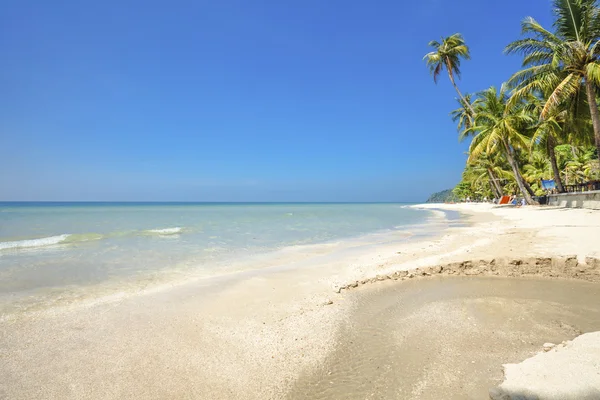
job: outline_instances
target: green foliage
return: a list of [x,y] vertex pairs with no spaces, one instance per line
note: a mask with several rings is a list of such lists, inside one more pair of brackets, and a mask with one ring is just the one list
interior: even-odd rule
[[435,83],[437,83],[440,74],[445,69],[452,84],[457,92],[460,99],[467,107],[472,109],[460,91],[456,83],[455,77],[461,77],[460,65],[462,59],[470,60],[470,51],[461,34],[456,33],[448,37],[443,37],[440,42],[434,40],[428,43],[435,50],[425,55],[424,59],[433,77]]
[[564,172],[565,180],[568,180],[570,184],[576,184],[599,179],[599,172],[598,160],[594,153],[595,149],[593,148],[573,148],[572,156],[567,158]]
[[436,84],[441,72],[446,69],[451,79],[455,76],[459,78],[461,74],[460,69],[461,59],[470,60],[470,52],[461,34],[457,33],[448,37],[442,38],[440,42],[434,40],[429,42],[429,46],[435,49],[424,57]]
[[549,159],[546,155],[539,151],[535,151],[531,156],[529,161],[530,162],[524,165],[524,177],[531,185],[536,195],[543,195],[544,191],[541,186],[541,180],[552,179],[552,171]]
[[539,116],[543,121],[562,111],[567,110],[579,117],[581,105],[586,102],[592,119],[595,144],[600,150],[600,115],[596,98],[596,88],[600,83],[600,16],[600,12],[595,0],[553,0],[554,32],[547,30],[531,17],[526,18],[522,23],[522,32],[525,38],[510,43],[504,51],[508,54],[521,54],[523,58],[523,70],[516,72],[508,82],[515,89],[511,101],[518,102],[531,95],[541,96],[545,101]]
[[600,179],[598,156],[600,152],[600,113],[597,102],[597,90],[600,85],[600,10],[596,0],[553,0],[554,23],[552,29],[546,29],[533,18],[527,17],[522,22],[522,38],[511,43],[505,49],[505,54],[518,54],[523,57],[522,69],[513,74],[505,85],[500,88],[491,87],[476,94],[462,96],[453,78],[460,77],[460,61],[470,59],[470,53],[461,34],[456,34],[428,44],[435,49],[424,57],[436,83],[441,71],[446,70],[458,94],[459,107],[450,113],[452,119],[457,125],[460,140],[470,140],[467,162],[461,181],[451,192],[459,199],[476,199],[520,192],[531,205],[533,194],[543,194],[540,179],[554,179],[561,191],[564,185]]
[[506,87],[503,85],[499,92],[494,86],[480,93],[479,92],[475,107],[475,116],[474,125],[464,131],[474,136],[469,149],[469,163],[485,152],[491,154],[498,152],[508,152],[510,147],[519,149],[528,148],[531,139],[523,133],[534,121],[530,113],[526,112],[520,105],[510,107],[507,101]]
[[427,203],[438,203],[455,202],[459,200],[454,193],[452,189],[447,189],[433,194],[428,198]]
[[472,190],[472,186],[470,182],[461,181],[452,191],[457,198],[462,201],[468,198],[474,198],[476,192]]

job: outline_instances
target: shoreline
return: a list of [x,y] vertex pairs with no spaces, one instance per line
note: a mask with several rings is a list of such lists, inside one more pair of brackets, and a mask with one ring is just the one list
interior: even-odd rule
[[[286,397],[300,375],[319,369],[339,344],[341,331],[360,308],[361,296],[380,290],[378,285],[337,293],[339,288],[350,283],[399,271],[474,260],[505,257],[509,259],[574,256],[582,263],[588,257],[598,257],[593,233],[600,232],[600,214],[587,211],[527,208],[502,210],[476,205],[419,205],[425,208],[442,208],[467,214],[468,226],[452,226],[439,235],[401,243],[386,243],[331,258],[314,259],[301,267],[275,269],[232,280],[218,288],[194,281],[160,291],[83,308],[70,309],[18,321],[0,322],[0,352],[7,361],[0,369],[0,373],[8,378],[0,386],[0,397],[17,398],[139,398],[190,397],[240,399],[276,399]],[[390,281],[380,285],[399,287],[401,283]]]
[[[440,230],[444,230],[453,223],[446,218],[447,213],[440,210],[427,210],[430,215],[423,222],[401,226],[394,230],[380,230],[356,236],[337,238],[314,243],[291,245],[227,259],[214,261],[211,268],[197,266],[182,268],[178,266],[137,276],[122,277],[114,282],[110,281],[66,287],[51,288],[44,291],[37,289],[31,289],[14,294],[10,293],[0,293],[0,321],[17,318],[24,314],[31,315],[42,314],[47,311],[57,312],[63,309],[90,307],[101,304],[118,302],[132,297],[145,296],[187,285],[193,282],[203,286],[208,285],[218,286],[226,282],[235,282],[259,275],[300,268],[320,262],[322,258],[337,257],[345,257],[361,248],[372,247],[374,252],[391,242],[395,244],[438,236]],[[31,303],[15,301],[15,298],[33,299]],[[358,250],[365,254],[369,252],[364,250]]]

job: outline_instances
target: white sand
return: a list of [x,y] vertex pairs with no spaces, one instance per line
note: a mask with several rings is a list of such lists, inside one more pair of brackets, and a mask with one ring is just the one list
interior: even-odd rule
[[581,335],[572,341],[560,344],[554,347],[547,352],[543,352],[519,364],[506,364],[504,367],[506,379],[497,389],[492,390],[493,398],[499,400],[512,398],[526,400],[542,399],[553,400],[591,400],[600,399],[600,331]]
[[419,205],[418,208],[432,208],[461,211],[474,215],[491,214],[501,219],[498,223],[492,222],[476,224],[477,230],[488,228],[488,232],[506,233],[510,235],[529,236],[536,239],[526,241],[533,248],[528,248],[524,246],[509,248],[508,251],[521,253],[526,252],[530,255],[577,255],[582,261],[588,256],[598,257],[600,253],[600,247],[595,239],[600,231],[600,214],[597,210],[577,209],[569,209],[550,207],[537,207],[527,206],[518,208],[514,207],[499,207],[489,204],[469,203],[471,204],[443,204],[439,205],[431,204]]
[[[479,258],[576,255],[582,260],[599,255],[600,212],[572,209],[518,208],[494,209],[488,205],[423,205],[455,210],[471,214],[471,226],[452,228],[439,237],[405,243],[392,236],[382,245],[363,247],[358,242],[350,248],[333,245],[326,250],[300,249],[303,254],[284,258],[285,264],[253,274],[243,274],[222,279],[192,282],[113,301],[54,309],[0,322],[0,398],[21,399],[39,398],[50,399],[155,398],[250,399],[282,398],[301,373],[321,365],[336,344],[336,334],[353,309],[356,298],[352,293],[335,293],[337,287],[359,280],[397,270]],[[301,258],[299,264],[289,261]]]
[[[490,390],[490,396],[495,400],[535,400],[544,399],[551,400],[600,399],[600,332],[585,334],[566,344],[562,344],[547,352],[543,352],[518,364],[504,364],[505,380],[498,388]],[[540,255],[548,257],[559,255],[576,255],[581,262],[590,262],[589,258],[598,258],[600,247],[598,240],[600,236],[600,212],[594,210],[541,207],[494,207],[487,204],[458,204],[454,205],[420,205],[421,208],[434,207],[456,210],[465,210],[471,213],[490,213],[503,218],[502,226],[506,233],[522,237],[529,248],[517,247],[509,247],[507,251]],[[526,230],[533,230],[536,242],[526,240]],[[506,255],[506,247],[498,253],[498,247],[494,246],[493,256]]]

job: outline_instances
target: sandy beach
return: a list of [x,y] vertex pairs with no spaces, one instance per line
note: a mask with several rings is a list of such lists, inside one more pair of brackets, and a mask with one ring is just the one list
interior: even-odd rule
[[403,400],[600,400],[600,0],[508,1],[450,1],[382,2],[153,2],[143,3],[64,1],[2,2],[0,54],[4,55],[0,119],[0,400],[193,400]]
[[[503,364],[519,363],[543,351],[544,343],[569,341],[586,332],[600,331],[600,249],[596,242],[600,232],[600,213],[591,210],[530,207],[496,208],[489,204],[419,205],[461,213],[465,217],[433,237],[415,237],[408,241],[392,236],[382,245],[365,247],[358,242],[342,251],[333,244],[327,250],[304,247],[298,250],[302,255],[287,254],[269,268],[211,279],[198,280],[107,301],[72,305],[0,321],[0,398],[23,399],[202,398],[206,399],[357,398],[400,398],[447,399],[483,398],[503,381]],[[598,377],[586,390],[593,395],[599,390]]]

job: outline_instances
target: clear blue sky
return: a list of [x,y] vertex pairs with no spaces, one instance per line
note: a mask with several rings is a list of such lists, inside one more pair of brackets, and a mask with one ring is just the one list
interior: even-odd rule
[[432,192],[454,186],[460,180],[466,146],[457,142],[456,130],[447,113],[455,107],[455,93],[445,76],[436,87],[422,59],[429,50],[427,41],[461,31],[471,48],[473,60],[463,65],[462,92],[474,92],[505,81],[520,65],[520,59],[502,55],[503,46],[520,35],[520,20],[529,15],[550,26],[550,0],[426,0],[411,2],[389,0],[215,1],[162,1],[0,0],[0,200],[338,201],[422,201]]

